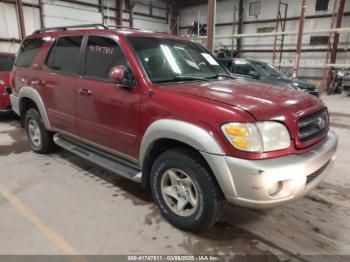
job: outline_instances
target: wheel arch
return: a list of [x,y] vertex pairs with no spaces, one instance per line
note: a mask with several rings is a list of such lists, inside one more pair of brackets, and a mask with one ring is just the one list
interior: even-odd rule
[[[178,120],[165,119],[161,120],[158,120],[151,124],[146,131],[143,137],[141,144],[139,158],[140,165],[142,169],[142,184],[147,187],[149,184],[150,172],[154,161],[159,154],[172,148],[181,147],[185,147],[198,153],[208,168],[212,171],[211,167],[201,153],[202,152],[219,155],[225,155],[224,151],[211,134],[207,131],[200,127],[190,123]],[[217,177],[215,173],[213,177]]]
[[19,109],[20,115],[23,119],[25,113],[29,108],[33,108],[34,104],[36,108],[39,112],[45,125],[46,129],[52,131],[52,128],[46,111],[44,103],[38,91],[33,88],[28,86],[25,86],[20,89],[19,95],[18,93],[19,99]]

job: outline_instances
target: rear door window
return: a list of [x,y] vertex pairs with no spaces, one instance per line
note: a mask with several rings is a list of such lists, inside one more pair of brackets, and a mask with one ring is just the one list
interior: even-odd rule
[[83,36],[68,36],[66,37],[61,37],[56,40],[56,42],[52,48],[47,59],[46,64],[48,67],[54,71],[65,74],[77,74],[79,69],[79,65],[80,51]]
[[28,39],[23,42],[19,51],[17,60],[16,61],[16,66],[29,67],[38,53],[44,41],[44,40],[40,38],[37,38],[33,39]]
[[85,61],[85,76],[92,78],[109,81],[109,73],[112,67],[119,65],[127,66],[127,61],[120,47],[117,42],[112,39],[104,37],[96,36],[89,36],[86,48]]

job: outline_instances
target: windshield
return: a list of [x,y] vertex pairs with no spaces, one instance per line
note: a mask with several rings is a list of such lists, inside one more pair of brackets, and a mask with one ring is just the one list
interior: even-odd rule
[[128,39],[145,69],[147,74],[152,82],[157,83],[192,81],[204,81],[208,79],[223,75],[227,75],[228,73],[217,61],[214,57],[198,44],[184,40],[166,39],[151,37],[129,37]]
[[268,64],[260,62],[255,62],[257,61],[253,62],[252,63],[261,71],[262,71],[265,76],[270,77],[270,76],[277,77],[282,77],[283,75],[279,72],[272,66]]
[[0,56],[0,71],[11,71],[14,64],[14,59],[15,61],[14,57],[8,56]]

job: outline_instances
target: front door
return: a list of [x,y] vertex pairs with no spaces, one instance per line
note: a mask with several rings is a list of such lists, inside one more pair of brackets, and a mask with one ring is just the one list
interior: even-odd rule
[[139,125],[140,101],[141,97],[140,93],[140,89],[136,83],[134,88],[128,88],[122,87],[111,82],[108,75],[112,67],[120,65],[130,68],[126,58],[116,40],[108,37],[100,36],[88,36],[85,47],[84,59],[82,59],[84,65],[81,79],[79,81],[76,99],[77,113],[77,122],[79,131],[81,138],[116,151],[136,158],[137,156],[137,137]]

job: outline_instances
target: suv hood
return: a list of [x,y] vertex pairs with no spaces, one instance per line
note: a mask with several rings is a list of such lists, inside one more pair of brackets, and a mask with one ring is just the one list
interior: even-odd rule
[[297,91],[291,88],[258,83],[242,80],[223,80],[221,81],[181,83],[176,84],[164,85],[164,88],[194,96],[215,101],[243,109],[251,114],[258,120],[277,120],[285,122],[295,122],[295,118],[323,109],[325,106],[321,100],[313,96],[303,92]]

